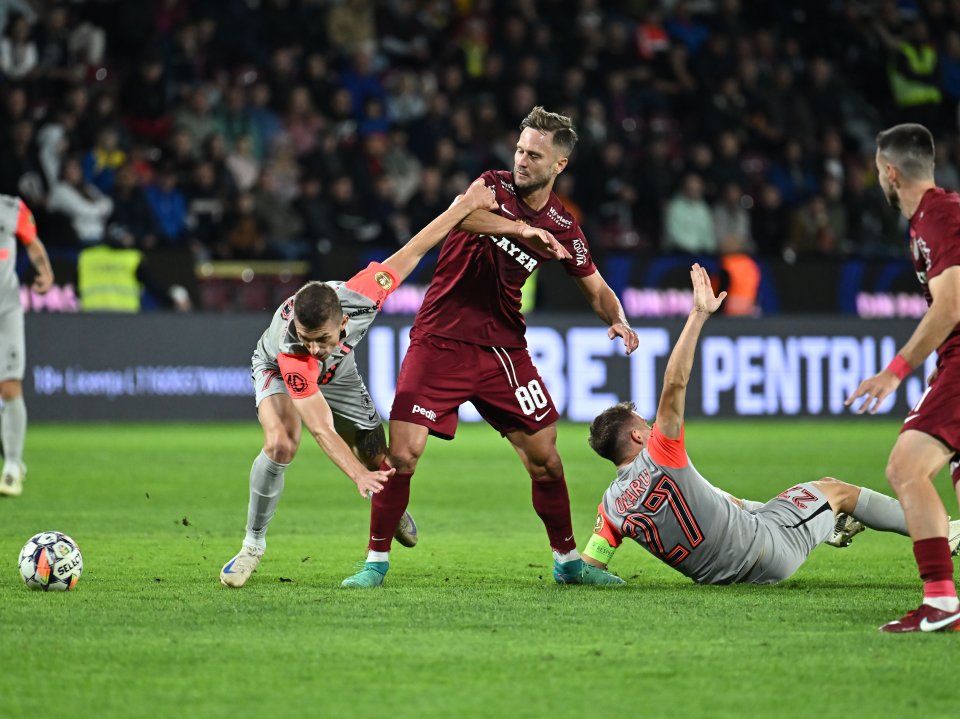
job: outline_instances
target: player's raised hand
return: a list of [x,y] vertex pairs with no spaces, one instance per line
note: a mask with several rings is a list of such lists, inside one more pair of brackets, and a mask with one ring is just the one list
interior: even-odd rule
[[477,179],[472,183],[468,189],[459,199],[463,202],[467,203],[471,210],[486,210],[491,211],[497,209],[498,205],[492,188],[487,187],[483,179]]
[[393,468],[385,471],[381,470],[369,471],[362,473],[354,480],[361,496],[365,498],[370,498],[373,494],[378,493],[383,490],[383,485],[397,471]]
[[569,251],[564,248],[549,231],[528,225],[524,225],[519,237],[531,241],[536,245],[540,245],[542,249],[549,253],[558,260],[571,259],[572,257]]
[[721,305],[727,294],[725,290],[718,295],[714,295],[709,276],[705,268],[696,263],[691,268],[690,274],[693,287],[693,310],[712,315]]
[[845,400],[845,406],[851,406],[859,397],[866,397],[861,405],[855,410],[860,415],[867,411],[871,414],[875,414],[883,400],[896,389],[901,380],[894,374],[886,369],[879,373],[862,381],[856,390]]

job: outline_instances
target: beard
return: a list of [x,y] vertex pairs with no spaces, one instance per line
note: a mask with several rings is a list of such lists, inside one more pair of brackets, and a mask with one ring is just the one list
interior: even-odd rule
[[546,187],[550,181],[550,177],[539,180],[528,174],[524,179],[527,184],[521,185],[519,181],[520,178],[515,167],[513,174],[514,185],[518,194],[522,197],[538,191]]

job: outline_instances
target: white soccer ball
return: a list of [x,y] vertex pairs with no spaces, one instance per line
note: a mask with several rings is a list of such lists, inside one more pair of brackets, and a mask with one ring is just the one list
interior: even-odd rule
[[29,539],[20,552],[18,566],[21,575],[28,588],[45,591],[68,591],[74,588],[79,580],[83,570],[83,560],[80,550],[75,541],[68,536],[58,531],[50,531],[37,534]]

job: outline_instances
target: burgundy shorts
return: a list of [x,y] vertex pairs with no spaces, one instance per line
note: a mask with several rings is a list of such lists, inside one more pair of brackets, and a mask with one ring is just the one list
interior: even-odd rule
[[[937,375],[933,382],[910,411],[903,424],[900,431],[916,430],[932,436],[938,439],[959,454],[953,459],[960,460],[960,362],[954,360],[940,364]],[[958,476],[955,469],[954,478]]]
[[560,417],[549,394],[526,349],[489,347],[414,332],[400,370],[390,419],[418,424],[427,428],[431,434],[444,439],[452,439],[456,431],[459,407],[466,402],[472,402],[485,421],[502,434],[518,430],[534,432],[551,425]]

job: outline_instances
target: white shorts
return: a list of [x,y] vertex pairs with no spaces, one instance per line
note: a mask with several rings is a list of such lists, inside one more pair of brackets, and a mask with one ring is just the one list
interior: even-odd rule
[[13,380],[22,381],[25,373],[25,351],[24,312],[19,308],[14,309],[0,314],[0,381]]
[[[355,365],[338,371],[334,380],[320,388],[323,395],[332,411],[338,432],[349,427],[356,430],[372,430],[383,422]],[[251,374],[255,389],[255,402],[257,407],[266,397],[277,394],[288,394],[285,384],[280,373],[278,365],[264,360],[255,350],[252,360],[252,369]]]

